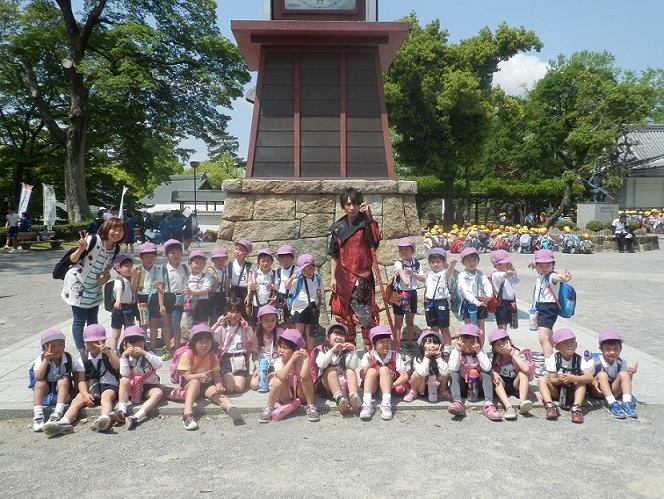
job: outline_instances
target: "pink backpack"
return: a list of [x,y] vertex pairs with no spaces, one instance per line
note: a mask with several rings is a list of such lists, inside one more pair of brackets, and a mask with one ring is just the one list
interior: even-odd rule
[[[529,381],[533,380],[535,376],[535,365],[530,348],[520,348],[515,346],[514,348],[516,349],[525,356],[528,367],[528,377]],[[510,361],[510,359],[505,359],[505,361],[495,366],[495,370],[499,369]]]

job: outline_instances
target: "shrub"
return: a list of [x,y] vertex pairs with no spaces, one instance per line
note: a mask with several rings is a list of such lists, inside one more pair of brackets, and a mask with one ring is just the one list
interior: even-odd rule
[[558,229],[563,230],[566,226],[571,228],[569,229],[574,231],[579,229],[578,228],[578,227],[573,221],[569,220],[563,220],[561,221],[556,222],[556,226]]
[[599,231],[603,230],[608,229],[612,226],[610,222],[604,222],[596,220],[591,220],[586,223],[585,228],[586,230],[591,231]]

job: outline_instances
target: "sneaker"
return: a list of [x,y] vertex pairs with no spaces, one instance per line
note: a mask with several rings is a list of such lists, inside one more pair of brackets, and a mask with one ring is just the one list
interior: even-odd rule
[[521,404],[519,409],[519,413],[522,415],[528,414],[533,407],[533,402],[529,400],[524,400]]
[[33,419],[33,431],[36,432],[41,432],[45,424],[43,417],[38,417]]
[[63,414],[58,412],[53,412],[50,416],[48,420],[48,422],[56,422],[60,420],[63,416]]
[[109,415],[109,417],[114,425],[124,425],[126,420],[126,415],[124,411],[118,410],[116,411],[112,411]]
[[10,249],[8,253],[16,253],[18,252],[17,249],[13,248],[11,249]]
[[181,420],[184,428],[187,430],[196,430],[200,427],[199,426],[195,417],[193,413],[183,415]]
[[317,422],[320,420],[320,416],[315,405],[308,405],[306,408],[306,413],[307,417],[310,422]]
[[46,423],[43,427],[43,431],[46,435],[50,437],[72,433],[74,431],[72,425],[61,420],[56,422],[50,422]]
[[571,421],[574,423],[579,423],[577,424],[583,423],[584,419],[584,417],[581,408],[577,405],[575,405],[570,408],[571,416]]
[[617,402],[614,402],[610,404],[608,409],[610,413],[614,418],[623,420],[627,418],[626,414],[623,409],[621,403]]
[[232,421],[235,423],[239,422],[243,420],[242,416],[241,411],[237,406],[231,405],[226,411],[226,412],[230,418],[231,417]]
[[545,404],[546,415],[546,419],[548,420],[552,420],[557,418],[558,417],[558,413],[556,407],[552,402],[549,402]]
[[161,357],[163,361],[169,360],[172,358],[173,354],[170,349],[166,348],[164,348],[163,352]]
[[638,418],[638,416],[635,411],[636,406],[634,402],[623,402],[622,405],[622,409],[626,416],[636,419]]
[[352,394],[350,397],[350,409],[352,413],[356,413],[358,409],[362,406],[362,399],[360,398],[358,394]]
[[124,425],[125,429],[130,430],[132,430],[136,428],[136,427],[139,423],[138,419],[134,416],[130,416],[125,418],[125,422]]
[[484,405],[482,410],[483,414],[493,421],[502,421],[502,416],[496,408],[494,404],[490,403]]
[[267,423],[271,421],[272,419],[272,409],[271,409],[267,407],[260,413],[259,414],[259,422],[262,423]]
[[349,407],[349,401],[346,397],[340,396],[342,397],[339,397],[337,401],[336,401],[339,412],[343,413],[347,411]]
[[411,389],[403,398],[403,401],[408,403],[412,402],[417,399],[418,394],[416,390]]
[[106,415],[102,415],[95,420],[91,427],[91,431],[103,432],[108,431],[111,427],[113,423],[112,422],[110,417]]
[[448,413],[453,415],[454,416],[464,416],[466,415],[466,411],[464,406],[462,402],[458,400],[452,403],[448,408]]
[[516,420],[518,416],[516,410],[511,405],[510,407],[506,409],[504,417],[507,420]]
[[368,420],[372,418],[373,412],[373,407],[372,403],[363,403],[361,407],[360,418],[364,420]]
[[391,404],[383,402],[380,406],[381,413],[381,417],[382,419],[387,421],[392,419],[393,417],[393,413]]

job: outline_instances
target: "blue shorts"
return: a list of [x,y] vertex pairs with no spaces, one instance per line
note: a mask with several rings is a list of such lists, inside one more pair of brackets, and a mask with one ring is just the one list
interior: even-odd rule
[[426,300],[424,305],[426,322],[428,327],[449,328],[450,322],[450,313],[449,300],[445,299],[440,299],[436,300]]
[[402,309],[401,305],[392,305],[394,315],[403,316],[409,314],[417,314],[417,290],[410,290],[410,311],[406,313]]
[[496,324],[511,324],[512,312],[510,309],[510,305],[515,301],[513,300],[499,300],[498,303],[495,314]]
[[538,315],[537,316],[537,326],[546,328],[553,329],[555,323],[558,317],[558,307],[556,303],[545,303],[541,302],[537,304]]
[[[477,320],[483,320],[488,318],[488,309],[485,305],[481,307],[476,307],[477,313]],[[468,306],[472,304],[464,300],[462,304],[462,319],[470,319],[470,315],[469,313]]]
[[19,232],[19,227],[17,226],[13,226],[8,228],[8,238],[12,238],[17,237],[17,236]]

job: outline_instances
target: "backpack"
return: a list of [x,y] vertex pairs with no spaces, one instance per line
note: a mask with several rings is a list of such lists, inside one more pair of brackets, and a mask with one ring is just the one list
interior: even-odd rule
[[[603,370],[603,366],[600,359],[601,352],[590,352],[586,350],[584,353],[584,358],[588,361],[592,359],[594,361],[595,367],[594,371],[593,376],[596,376],[599,372]],[[622,358],[619,356],[616,360],[617,372],[620,372],[622,367]]]
[[[295,299],[299,294],[304,283],[305,276],[302,273],[298,276],[296,289],[294,293],[289,293],[287,303],[288,308],[291,312],[292,310],[293,303]],[[321,276],[317,273],[313,276],[320,290],[321,287]],[[308,298],[311,300],[311,297]]]
[[[85,368],[85,377],[86,381],[93,379],[98,379],[101,377],[102,373],[99,372],[96,367],[88,357],[87,354],[81,357],[82,362]],[[119,372],[111,365],[110,360],[106,355],[102,355],[102,362],[107,371],[111,373],[115,377],[119,379],[120,377]]]
[[581,357],[578,353],[574,353],[572,361],[572,368],[562,368],[562,356],[559,352],[555,352],[555,360],[556,372],[560,372],[561,370],[565,373],[576,375],[580,375],[582,374],[580,366],[581,364]]
[[[526,373],[528,376],[528,380],[530,381],[534,380],[536,367],[533,359],[531,350],[528,348],[519,348],[521,347],[513,347],[525,356],[528,367],[528,372]],[[497,370],[506,364],[512,360],[506,358],[505,361],[495,366],[493,370]]]
[[546,275],[547,284],[549,290],[553,296],[557,306],[558,306],[558,316],[565,318],[570,318],[574,315],[577,300],[575,288],[571,285],[563,281],[559,282],[559,291],[557,297],[552,286],[549,282],[549,277],[551,274]]
[[[194,353],[187,344],[180,347],[174,353],[169,370],[171,382],[180,388],[184,388],[185,382],[184,377],[181,372],[177,368],[182,355],[188,355],[192,361],[194,357]],[[213,365],[217,360],[215,354],[211,350],[209,353]]]
[[120,278],[116,278],[116,279],[110,280],[104,284],[103,292],[104,298],[104,309],[108,312],[113,312],[116,297],[114,290],[114,284],[116,280],[120,279],[122,286],[122,293],[125,288],[125,284],[124,280]]
[[[67,352],[64,352],[66,357],[65,366],[65,371],[71,381],[73,382],[73,373],[72,368],[73,364],[71,354]],[[30,367],[28,372],[29,376],[29,383],[28,388],[33,390],[37,380],[36,379],[34,373],[34,362]],[[49,393],[56,393],[56,383],[50,382]],[[50,361],[45,371],[45,378],[47,378],[51,368]],[[43,362],[44,356],[42,353],[41,358]]]
[[463,243],[460,239],[456,239],[450,244],[449,248],[450,252],[455,253],[460,253],[463,248]]
[[[97,240],[97,235],[92,235],[88,244],[88,247],[84,250],[79,259],[76,263],[71,262],[70,257],[77,249],[77,247],[72,248],[67,251],[54,267],[52,273],[52,278],[57,279],[64,280],[68,271],[72,266],[80,263],[96,244]],[[116,243],[113,257],[117,256],[121,247]]]

